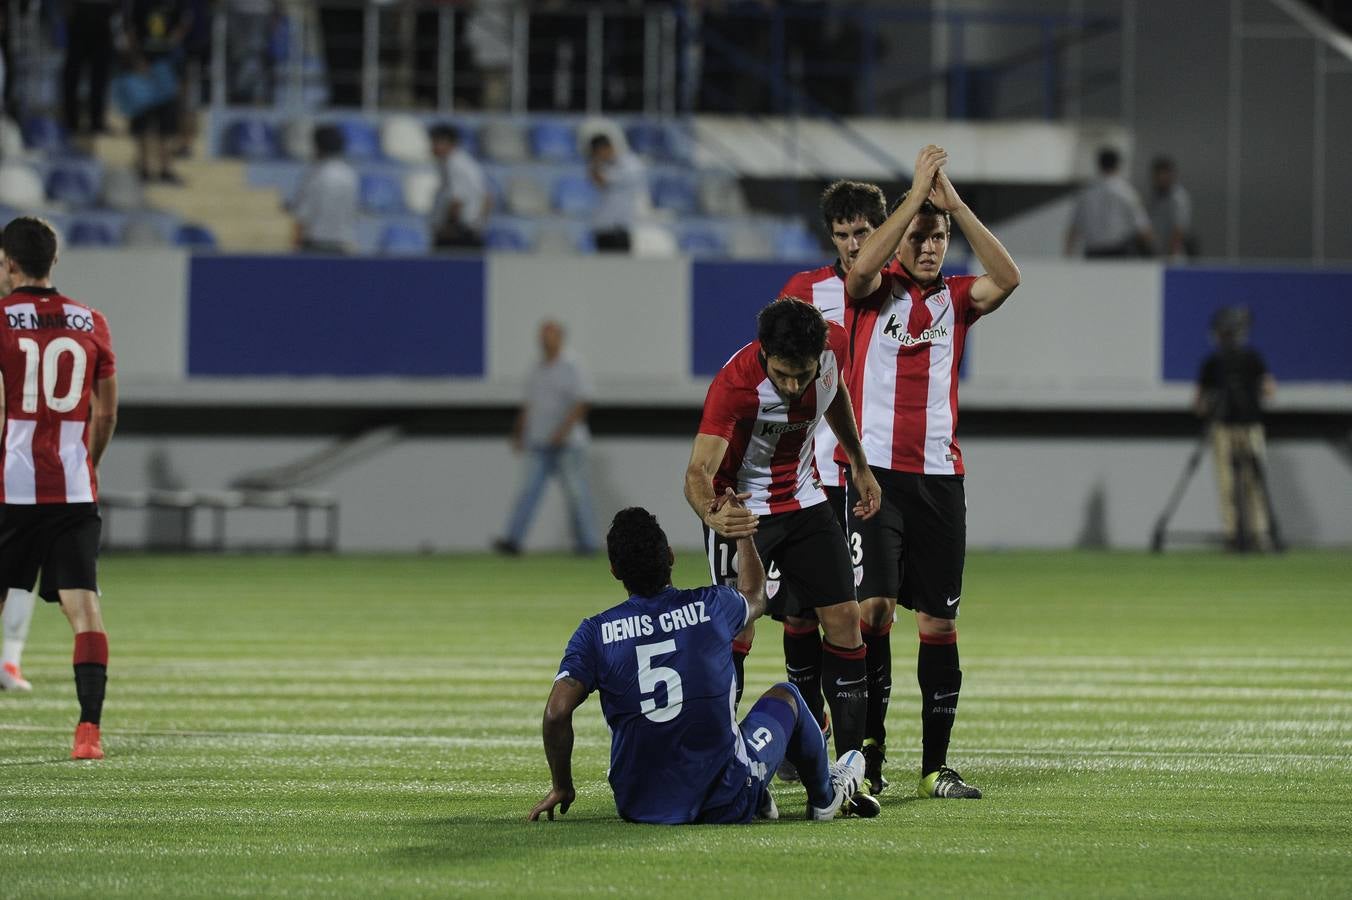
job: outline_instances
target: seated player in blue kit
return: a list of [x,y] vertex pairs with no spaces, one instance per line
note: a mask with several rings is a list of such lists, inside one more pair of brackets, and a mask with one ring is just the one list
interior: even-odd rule
[[[767,785],[786,756],[798,767],[808,796],[808,818],[826,820],[842,815],[876,816],[878,802],[864,793],[855,798],[865,768],[861,753],[850,750],[828,768],[826,744],[801,695],[791,683],[776,684],[763,694],[739,725],[734,714],[735,679],[730,647],[732,636],[765,611],[765,571],[750,536],[740,540],[738,585],[679,590],[670,585],[674,555],[656,517],[641,507],[617,512],[606,538],[611,571],[631,594],[626,601],[582,622],[570,640],[545,709],[543,735],[553,788],[530,812],[529,820],[566,812],[576,797],[572,776],[573,712],[594,689],[600,691],[602,709],[612,734],[609,778],[621,818],[646,823],[743,823],[779,815]],[[741,503],[730,489],[713,504]]]

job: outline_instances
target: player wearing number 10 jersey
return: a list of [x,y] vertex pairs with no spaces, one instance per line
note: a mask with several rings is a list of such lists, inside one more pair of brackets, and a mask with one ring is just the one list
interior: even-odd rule
[[57,237],[46,221],[24,216],[9,222],[0,238],[8,294],[0,302],[0,376],[3,380],[4,438],[0,456],[0,586],[31,590],[40,577],[39,593],[46,601],[59,603],[75,634],[74,667],[80,714],[71,757],[96,760],[103,757],[99,727],[105,690],[108,646],[99,604],[96,565],[101,526],[97,505],[97,467],[116,423],[117,393],[114,358],[108,327],[102,314],[57,292],[50,279],[57,254]]
[[[611,571],[630,594],[628,600],[582,622],[568,644],[544,714],[543,736],[552,778],[551,792],[528,814],[531,820],[566,812],[576,797],[571,773],[572,713],[592,691],[599,691],[603,712],[612,735],[609,777],[619,813],[625,820],[657,824],[746,823],[754,818],[778,818],[768,779],[787,756],[800,769],[808,796],[808,817],[819,820],[850,812],[876,815],[879,806],[868,796],[857,809],[851,800],[863,775],[863,755],[851,750],[828,770],[824,738],[795,688],[785,682],[769,688],[739,725],[734,717],[734,676],[729,645],[732,635],[765,611],[765,571],[750,537],[739,541],[740,568],[737,585],[681,590],[670,585],[674,556],[659,522],[644,508],[629,508],[616,513],[606,539]],[[740,505],[730,491],[715,504]]]

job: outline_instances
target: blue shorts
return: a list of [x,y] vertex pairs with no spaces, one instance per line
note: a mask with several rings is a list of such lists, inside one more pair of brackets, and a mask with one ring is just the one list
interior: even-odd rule
[[708,824],[739,824],[751,822],[763,803],[770,781],[784,759],[790,737],[795,725],[795,714],[786,701],[761,697],[738,726],[748,761],[735,758],[726,766],[719,781],[713,786],[696,822]]

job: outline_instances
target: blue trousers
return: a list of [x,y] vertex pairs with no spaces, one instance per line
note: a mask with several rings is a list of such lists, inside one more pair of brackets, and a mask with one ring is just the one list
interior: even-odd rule
[[586,453],[582,447],[571,446],[560,447],[528,447],[523,456],[523,477],[521,487],[508,521],[505,538],[517,546],[523,543],[548,480],[556,475],[562,484],[569,511],[575,549],[580,552],[595,552],[601,546],[596,530],[588,477]]

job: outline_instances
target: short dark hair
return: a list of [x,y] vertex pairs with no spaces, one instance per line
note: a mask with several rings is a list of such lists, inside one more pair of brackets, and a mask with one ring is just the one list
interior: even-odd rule
[[824,223],[829,233],[837,221],[849,223],[858,218],[863,218],[876,228],[886,219],[886,204],[884,192],[876,185],[846,180],[837,180],[828,186],[821,195],[820,208]]
[[1116,171],[1119,167],[1121,162],[1121,155],[1115,148],[1109,147],[1103,147],[1098,151],[1097,158],[1097,164],[1100,172],[1106,174]]
[[671,583],[672,559],[667,536],[652,513],[642,507],[628,507],[614,514],[607,536],[607,553],[612,570],[632,595],[650,597],[660,592]]
[[341,155],[345,148],[345,137],[342,131],[338,126],[331,124],[322,124],[315,127],[313,134],[313,139],[316,156],[320,158],[326,158]]
[[[922,204],[915,216],[929,216],[940,217],[944,219],[948,234],[952,232],[951,213],[936,206],[927,198]],[[908,191],[900,196],[893,204],[889,211],[889,215],[895,213],[904,203],[910,192]]]
[[828,329],[825,319],[816,307],[801,299],[789,297],[772,302],[758,313],[758,339],[765,355],[796,361],[816,361],[826,347]]
[[442,140],[450,143],[459,144],[461,140],[461,132],[455,125],[448,123],[439,123],[432,126],[429,130],[429,135],[432,141]]
[[604,133],[598,133],[591,137],[588,144],[590,152],[595,152],[600,149],[612,146],[612,142],[609,136]]
[[22,272],[30,278],[44,279],[49,276],[56,257],[58,243],[55,231],[47,221],[36,217],[24,216],[13,219],[6,225],[0,238],[0,246],[6,258],[13,260]]

